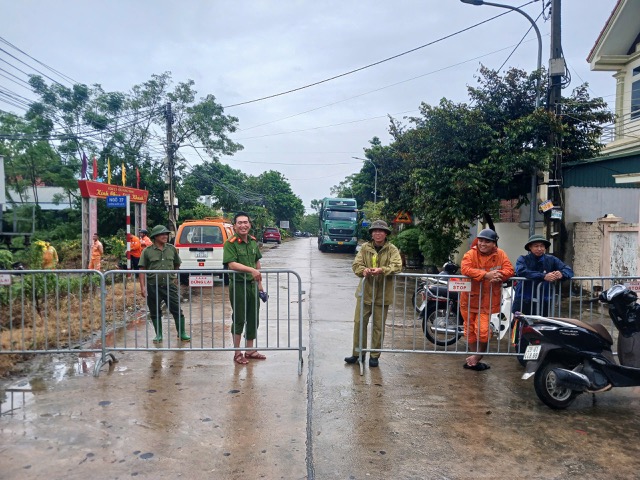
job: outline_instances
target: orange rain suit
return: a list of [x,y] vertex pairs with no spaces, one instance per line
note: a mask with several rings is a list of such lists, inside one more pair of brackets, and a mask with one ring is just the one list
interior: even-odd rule
[[101,270],[101,258],[103,254],[103,245],[99,240],[95,240],[92,246],[91,251],[91,256],[88,268],[89,269]]
[[130,251],[131,263],[132,269],[136,270],[138,269],[138,265],[142,251],[142,247],[141,243],[140,238],[132,234],[131,233],[129,242],[130,244]]
[[513,276],[515,272],[513,266],[504,251],[496,247],[491,253],[484,255],[474,246],[465,254],[461,263],[461,273],[472,279],[471,293],[460,293],[460,308],[464,321],[464,332],[469,345],[479,342],[488,344],[489,336],[489,326],[491,314],[499,312],[501,307],[501,295],[502,285],[498,283],[493,283],[483,278],[488,271],[499,270],[502,274],[503,282]]

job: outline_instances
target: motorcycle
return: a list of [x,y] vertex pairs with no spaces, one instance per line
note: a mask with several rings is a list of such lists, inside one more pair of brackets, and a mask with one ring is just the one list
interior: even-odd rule
[[[447,275],[441,279],[434,279],[432,284],[424,285],[423,301],[418,311],[422,320],[422,328],[426,338],[435,345],[446,346],[456,343],[464,333],[464,320],[459,308],[459,292],[449,291],[448,283],[449,277],[457,272],[459,266],[448,262],[440,275]],[[502,339],[508,331],[512,316],[511,310],[513,294],[513,287],[506,283],[502,286],[501,307],[500,312],[492,315],[490,319],[490,330],[492,335]]]
[[602,324],[589,324],[578,320],[524,315],[515,314],[518,320],[523,322],[522,333],[529,343],[523,358],[528,361],[523,379],[534,377],[534,388],[538,398],[551,409],[565,409],[571,405],[577,396],[585,392],[594,394],[607,391],[614,387],[640,386],[640,306],[636,303],[638,295],[622,285],[615,285],[599,295],[599,300],[608,306],[611,319],[619,333],[617,342],[619,363],[615,361],[612,351],[613,338]]

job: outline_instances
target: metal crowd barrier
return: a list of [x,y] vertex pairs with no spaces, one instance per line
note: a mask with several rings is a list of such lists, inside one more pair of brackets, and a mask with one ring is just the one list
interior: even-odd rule
[[[105,364],[113,365],[117,361],[114,352],[139,351],[235,351],[247,349],[244,337],[239,347],[234,346],[230,330],[232,323],[232,311],[226,282],[235,282],[236,271],[216,271],[221,277],[203,274],[202,270],[156,271],[138,271],[116,270],[103,273],[93,270],[0,270],[0,354],[21,355],[72,353],[80,358],[97,356],[93,372],[96,377]],[[291,270],[266,269],[262,271],[263,286],[269,297],[265,303],[259,301],[259,323],[254,348],[263,351],[298,351],[298,375],[302,373],[303,352],[302,323],[302,289],[300,276]],[[189,342],[180,341],[171,311],[176,306],[169,294],[156,311],[163,329],[163,340],[157,343],[153,341],[156,334],[146,299],[141,295],[138,274],[157,275],[157,281],[153,287],[147,282],[147,291],[152,290],[157,297],[169,292],[168,284],[176,284],[179,306],[184,316],[184,332],[192,338]],[[238,281],[235,288],[252,288],[244,281]],[[182,282],[172,279],[180,274]]]
[[[357,298],[355,302],[360,302],[360,330],[354,332],[360,343],[355,350],[362,356],[372,352],[466,354],[476,353],[477,344],[468,345],[464,336],[464,319],[458,303],[460,293],[470,279],[462,275],[428,275],[412,273],[400,273],[386,278],[382,290],[393,289],[393,303],[389,305],[372,305],[372,319],[378,311],[388,307],[381,348],[373,348],[370,341],[373,321],[369,320],[365,331],[363,317],[364,297]],[[522,355],[518,348],[518,330],[513,327],[513,311],[520,311],[533,315],[543,315],[576,319],[589,323],[601,323],[611,334],[615,342],[618,333],[608,314],[607,307],[597,301],[599,294],[615,284],[625,284],[636,290],[640,290],[640,277],[578,277],[560,282],[541,284],[534,288],[531,281],[521,277],[513,277],[502,286],[499,313],[491,315],[488,351],[482,355]],[[527,312],[525,303],[515,296],[515,285],[522,281],[522,291],[531,295],[531,310]],[[443,301],[422,303],[425,297],[424,288],[435,287]],[[480,300],[489,292],[480,291]],[[364,371],[364,362],[360,362],[361,375]]]

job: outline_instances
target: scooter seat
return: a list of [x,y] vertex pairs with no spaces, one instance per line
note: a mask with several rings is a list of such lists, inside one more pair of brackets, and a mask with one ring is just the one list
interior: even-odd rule
[[590,324],[577,320],[568,318],[550,317],[565,322],[570,323],[595,333],[602,337],[609,345],[613,345],[613,340],[609,332],[603,325],[599,324]]
[[429,291],[435,296],[441,298],[446,298],[450,296],[447,286],[443,286],[433,285],[429,287]]

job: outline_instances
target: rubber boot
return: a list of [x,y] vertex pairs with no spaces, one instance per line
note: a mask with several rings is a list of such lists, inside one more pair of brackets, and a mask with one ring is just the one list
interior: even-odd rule
[[154,320],[153,323],[156,334],[155,338],[153,339],[153,343],[159,343],[163,341],[162,330],[162,319],[160,318]]
[[185,328],[185,319],[183,315],[182,314],[179,318],[175,318],[175,323],[179,338],[182,341],[189,342],[192,338],[186,333]]

